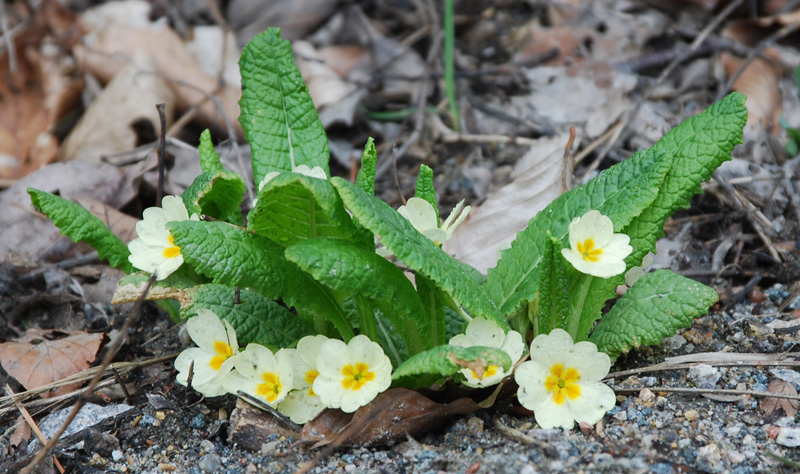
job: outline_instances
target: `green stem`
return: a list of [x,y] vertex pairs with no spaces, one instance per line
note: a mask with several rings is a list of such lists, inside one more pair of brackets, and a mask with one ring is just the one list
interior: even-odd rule
[[[582,313],[591,284],[593,277],[588,274],[584,274],[580,285],[577,290],[569,321],[567,331],[575,342],[583,339],[578,338],[577,332],[579,327]],[[557,327],[555,324],[553,327]]]
[[376,320],[374,310],[368,300],[362,296],[356,296],[355,299],[356,306],[358,311],[361,333],[368,336],[373,341],[378,341],[377,337]]
[[444,23],[444,73],[446,94],[453,122],[453,129],[458,132],[460,131],[460,114],[458,108],[456,93],[456,87],[454,73],[454,45],[455,41],[454,24],[454,0],[445,0]]

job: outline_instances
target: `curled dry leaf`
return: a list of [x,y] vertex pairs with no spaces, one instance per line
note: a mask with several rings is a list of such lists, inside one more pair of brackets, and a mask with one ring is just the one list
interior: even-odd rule
[[454,416],[475,412],[480,409],[479,405],[470,398],[460,398],[448,404],[438,404],[416,391],[399,387],[390,389],[380,394],[369,404],[360,408],[353,414],[346,414],[338,410],[328,409],[313,420],[305,424],[302,433],[302,439],[306,441],[316,441],[315,447],[328,445],[337,446],[386,444],[391,441],[403,439],[408,435],[413,437],[427,432]]
[[[88,368],[93,361],[104,338],[104,334],[91,334],[83,332],[66,332],[67,337],[54,338],[63,333],[51,330],[29,329],[19,341],[10,341],[0,344],[0,365],[28,390],[34,389],[68,377]],[[81,384],[75,383],[62,386],[56,389],[42,394],[43,399],[70,392]]]
[[[747,123],[749,127],[759,126],[771,134],[780,134],[779,120],[781,115],[781,96],[778,82],[782,74],[782,69],[777,61],[768,61],[757,57],[752,63],[748,64],[736,81],[732,84],[732,89],[747,95],[746,105],[749,113]],[[722,53],[720,58],[728,78],[736,74],[743,65],[744,60],[728,53]],[[768,48],[765,52],[765,56],[778,60],[777,52]]]

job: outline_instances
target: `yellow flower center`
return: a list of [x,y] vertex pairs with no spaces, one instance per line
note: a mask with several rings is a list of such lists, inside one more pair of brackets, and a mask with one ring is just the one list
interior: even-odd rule
[[264,398],[270,403],[275,401],[281,392],[282,387],[279,376],[270,372],[264,372],[262,375],[263,383],[258,384],[256,391],[258,395]]
[[180,248],[174,244],[174,237],[170,234],[168,238],[169,242],[170,242],[171,246],[166,248],[163,252],[164,258],[170,259],[176,257],[180,254]]
[[602,253],[602,248],[595,248],[595,244],[592,238],[588,238],[583,242],[577,242],[577,250],[583,257],[585,261],[593,262],[597,262],[599,259],[599,257]]
[[473,370],[471,370],[472,375],[476,378],[480,380],[484,378],[488,378],[491,377],[497,373],[499,369],[499,366],[495,365],[488,365],[484,372],[482,376],[478,376],[478,374]]
[[318,370],[311,369],[305,373],[304,380],[308,383],[310,387],[308,393],[309,396],[316,396],[313,390],[313,383],[319,374]]
[[547,391],[553,395],[553,401],[559,405],[563,404],[566,398],[573,400],[579,397],[581,392],[580,387],[577,383],[580,378],[579,372],[573,368],[566,368],[561,364],[554,364],[549,371],[551,375],[546,378],[545,385]]
[[221,341],[214,341],[214,349],[217,355],[213,356],[210,362],[210,366],[216,371],[219,371],[223,363],[229,358],[233,356],[233,349],[227,342]]
[[347,365],[342,368],[342,373],[344,377],[342,380],[343,387],[347,390],[358,390],[364,386],[367,382],[372,381],[375,377],[375,373],[370,371],[368,365],[364,363],[357,363],[354,365]]

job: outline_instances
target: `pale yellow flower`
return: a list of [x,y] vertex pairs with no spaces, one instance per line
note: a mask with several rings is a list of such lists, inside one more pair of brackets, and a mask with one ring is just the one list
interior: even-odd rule
[[569,226],[569,238],[570,248],[561,250],[563,256],[580,272],[603,278],[608,278],[625,272],[626,266],[624,260],[634,249],[629,245],[630,237],[625,234],[614,234],[613,229],[613,221],[596,210],[591,210],[581,217],[573,219]]
[[235,331],[228,321],[223,321],[212,311],[205,309],[199,309],[196,316],[189,319],[185,324],[190,337],[199,347],[186,349],[177,356],[174,365],[178,372],[177,381],[183,385],[187,385],[190,366],[192,373],[192,388],[209,397],[218,396],[227,393],[226,378],[234,367],[236,357],[239,352]]
[[370,402],[380,393],[384,391],[390,386],[392,369],[391,362],[380,346],[364,335],[357,335],[347,344],[340,340],[330,339],[321,345],[316,363],[319,373],[313,383],[313,390],[320,398],[324,406],[331,408],[338,408],[350,414]]
[[280,412],[286,415],[295,423],[302,424],[314,419],[325,408],[320,398],[313,390],[313,384],[319,374],[316,364],[321,346],[328,338],[321,335],[303,337],[297,344],[297,349],[288,350],[292,359],[294,372],[293,381],[293,389],[277,407]]
[[152,273],[155,272],[157,281],[165,279],[182,265],[184,260],[179,246],[175,245],[173,237],[167,228],[166,223],[175,221],[200,220],[196,213],[190,217],[180,196],[164,196],[161,207],[153,207],[145,209],[143,213],[143,220],[136,223],[137,238],[131,241],[128,245],[130,252],[129,261],[135,268]]
[[515,379],[519,386],[518,399],[525,408],[533,411],[537,423],[543,428],[563,427],[569,429],[573,427],[575,422],[597,423],[616,404],[615,392],[601,381],[608,374],[611,364],[609,356],[597,350],[593,343],[584,341],[574,344],[569,334],[561,329],[555,329],[548,335],[537,336],[532,343],[530,349],[530,360],[519,366],[515,374]]
[[274,354],[267,348],[259,344],[251,343],[237,356],[234,364],[235,370],[225,381],[229,392],[234,393],[240,390],[264,401],[269,405],[273,407],[285,399],[292,387],[294,373],[290,354],[284,348]]

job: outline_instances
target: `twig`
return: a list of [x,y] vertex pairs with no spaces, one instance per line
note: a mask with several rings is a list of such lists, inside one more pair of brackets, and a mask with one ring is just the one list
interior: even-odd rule
[[572,181],[575,162],[571,150],[576,134],[576,128],[571,126],[569,129],[570,135],[564,151],[563,158],[564,164],[562,172],[562,193],[567,192],[572,186]]
[[116,339],[113,340],[104,359],[103,360],[97,373],[78,399],[64,422],[45,446],[39,450],[32,460],[25,468],[20,471],[20,474],[31,474],[38,464],[48,453],[52,449],[59,439],[75,418],[96,386],[99,382],[105,369],[110,365],[126,337],[129,329],[140,312],[146,296],[155,281],[155,273],[150,278],[141,296],[134,307],[129,313]]
[[656,90],[674,71],[687,58],[699,48],[714,29],[737,8],[742,4],[744,0],[734,0],[724,9],[712,19],[712,21],[702,30],[686,50],[672,61],[661,73],[656,80],[625,115],[621,121],[621,125],[608,143],[589,166],[586,171],[586,174],[594,170],[616,144],[631,122],[635,117],[643,104],[647,101]]
[[164,181],[166,145],[166,127],[165,104],[161,103],[156,105],[160,121],[160,136],[158,152],[158,180],[156,200],[156,204],[160,207],[164,192]]
[[[18,410],[26,422],[37,437],[42,445],[48,442],[33,418],[25,407],[20,402],[16,402],[15,405]],[[63,474],[65,470],[55,454],[53,456],[53,462],[57,469]],[[4,388],[6,393],[10,396],[14,396],[14,392],[7,383]]]
[[745,395],[770,398],[776,398],[796,400],[800,400],[800,395],[795,395],[779,393],[775,393],[766,391],[727,389],[705,388],[690,388],[668,387],[655,386],[653,387],[626,387],[612,388],[616,393],[631,393],[639,392],[645,388],[653,392],[678,393],[701,394],[732,395]]
[[742,354],[730,353],[700,353],[684,356],[671,357],[665,362],[645,367],[610,373],[602,380],[608,380],[648,373],[672,370],[689,369],[701,363],[717,367],[774,366],[783,366],[796,367],[800,366],[800,361],[785,354],[760,354],[746,353]]
[[508,437],[522,444],[535,445],[543,449],[549,448],[548,443],[539,440],[530,436],[529,436],[518,430],[502,424],[499,419],[495,417],[493,421],[493,426],[499,433]]

